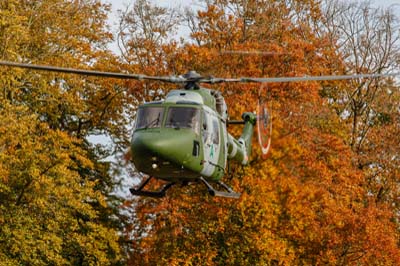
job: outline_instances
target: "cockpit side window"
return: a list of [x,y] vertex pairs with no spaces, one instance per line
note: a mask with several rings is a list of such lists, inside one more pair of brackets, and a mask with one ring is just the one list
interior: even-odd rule
[[170,107],[168,111],[165,127],[176,128],[176,129],[181,128],[191,128],[196,134],[200,134],[200,113],[199,109],[191,107]]
[[138,109],[136,121],[136,129],[149,128],[157,128],[161,127],[162,121],[163,121],[164,107],[155,107],[150,106],[146,107],[142,107]]

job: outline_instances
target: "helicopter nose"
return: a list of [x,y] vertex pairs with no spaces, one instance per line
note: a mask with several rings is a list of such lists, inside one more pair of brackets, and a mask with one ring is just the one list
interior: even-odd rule
[[[199,151],[199,142],[195,140],[194,134],[175,130],[171,131],[166,129],[162,130],[154,131],[148,129],[134,132],[131,143],[132,159],[137,170],[155,176],[165,169],[173,166],[177,169],[188,168],[192,168],[195,164],[200,166]],[[190,169],[194,171],[198,169]],[[172,173],[164,173],[168,175]]]
[[138,158],[145,158],[147,159],[156,156],[170,157],[169,154],[173,154],[173,147],[172,143],[174,139],[166,139],[165,136],[162,136],[161,132],[147,131],[141,131],[139,132],[135,132],[132,137],[131,145],[132,153],[133,157]]

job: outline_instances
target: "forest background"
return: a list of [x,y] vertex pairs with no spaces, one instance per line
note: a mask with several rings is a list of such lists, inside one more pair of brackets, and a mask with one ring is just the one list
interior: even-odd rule
[[[239,200],[209,197],[201,185],[173,188],[164,199],[121,197],[118,192],[125,177],[138,181],[138,176],[125,156],[137,107],[141,102],[160,99],[173,87],[167,84],[97,78],[32,71],[1,67],[0,76],[0,265],[354,265],[400,265],[399,231],[400,127],[400,91],[395,79],[386,78],[345,81],[269,84],[265,96],[273,107],[273,145],[267,161],[254,149],[250,167],[232,166],[235,171],[224,180],[243,194]],[[206,0],[197,9],[178,10],[159,6],[146,0],[139,0],[120,13],[116,30],[111,30],[107,18],[111,13],[111,6],[96,0],[69,1],[59,0],[35,1],[0,0],[0,55],[2,60],[150,75],[179,75],[193,68],[204,75],[220,77],[265,77],[398,72],[400,60],[399,6],[379,8],[368,2],[297,0],[278,1],[234,0]],[[217,85],[227,101],[231,118],[239,118],[242,112],[255,110],[260,86],[248,84]],[[110,145],[94,144],[90,139],[97,135],[108,137]],[[182,37],[177,30],[185,24],[189,34]],[[118,54],[108,48],[113,42],[118,44]],[[231,128],[232,134],[239,134],[240,129]]]

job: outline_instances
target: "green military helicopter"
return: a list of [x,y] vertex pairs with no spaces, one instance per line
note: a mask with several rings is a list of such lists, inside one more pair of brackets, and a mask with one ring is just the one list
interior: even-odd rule
[[[337,80],[363,78],[372,78],[392,76],[398,76],[400,73],[386,74],[371,74],[324,76],[315,76],[268,78],[224,78],[204,77],[193,71],[181,76],[151,76],[86,70],[0,61],[0,65],[66,73],[126,79],[147,80],[174,83],[181,85],[180,89],[172,90],[167,94],[164,100],[144,103],[138,107],[135,124],[130,146],[133,164],[138,171],[148,175],[136,188],[130,188],[131,194],[139,196],[163,197],[168,189],[175,184],[187,184],[193,182],[203,182],[211,195],[232,198],[239,198],[240,194],[221,181],[226,172],[228,161],[233,160],[244,165],[248,164],[251,153],[253,135],[256,125],[258,129],[258,138],[263,157],[268,153],[271,143],[272,117],[264,101],[259,102],[257,114],[250,112],[243,113],[242,120],[233,121],[228,119],[227,107],[223,97],[219,91],[202,87],[198,84],[206,83],[213,84],[228,82],[255,82],[262,83]],[[227,132],[227,124],[244,124],[241,136],[237,140]],[[152,178],[160,179],[168,182],[157,191],[151,191],[144,189]]]

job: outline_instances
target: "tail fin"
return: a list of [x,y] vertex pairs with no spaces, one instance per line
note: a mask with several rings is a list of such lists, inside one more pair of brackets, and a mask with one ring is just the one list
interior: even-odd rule
[[244,141],[245,149],[247,160],[247,162],[251,154],[252,148],[252,139],[254,131],[254,127],[256,123],[257,119],[257,118],[256,114],[249,112],[247,112],[242,114],[242,119],[243,119],[245,123],[241,137],[239,138],[239,142]]

